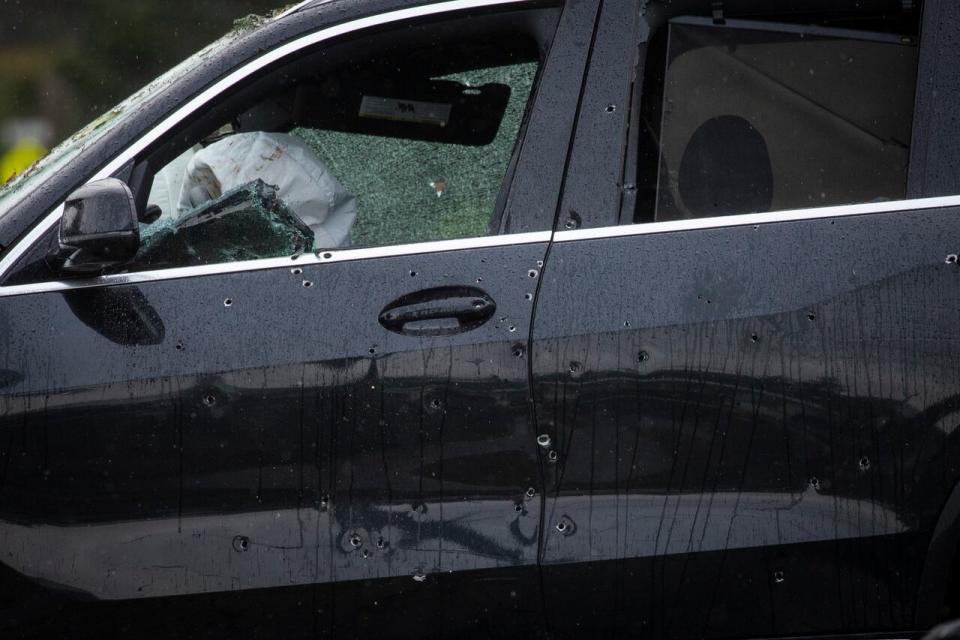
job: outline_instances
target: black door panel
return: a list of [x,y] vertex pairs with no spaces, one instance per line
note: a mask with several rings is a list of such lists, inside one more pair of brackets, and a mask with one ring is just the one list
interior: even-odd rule
[[[310,265],[143,283],[135,287],[96,288],[8,297],[0,307],[5,376],[0,411],[0,541],[6,566],[29,580],[84,599],[125,600],[172,596],[181,607],[194,606],[182,596],[232,591],[260,603],[264,589],[284,588],[292,600],[317,605],[307,619],[348,634],[396,615],[394,607],[377,608],[381,587],[403,601],[408,620],[456,625],[462,610],[437,608],[415,591],[432,592],[441,573],[506,569],[488,580],[488,599],[510,603],[539,625],[536,567],[541,494],[535,437],[529,420],[526,345],[535,281],[528,276],[546,250],[543,243]],[[467,277],[496,299],[496,316],[466,332],[433,337],[390,332],[379,323],[380,311],[401,292],[462,285]],[[151,339],[119,339],[77,310],[108,297],[151,311],[125,314],[122,335]],[[312,586],[347,581],[365,585],[349,603],[334,604],[336,590]],[[149,318],[150,332],[134,325]],[[445,577],[444,585],[468,583]]]
[[[538,433],[549,436],[555,462],[548,465],[543,558],[549,616],[560,635],[593,623],[610,630],[673,637],[792,635],[910,629],[925,550],[943,502],[960,478],[957,388],[960,336],[956,317],[960,275],[954,256],[958,226],[953,208],[556,242],[541,282],[532,351]],[[613,586],[584,595],[583,583]]]

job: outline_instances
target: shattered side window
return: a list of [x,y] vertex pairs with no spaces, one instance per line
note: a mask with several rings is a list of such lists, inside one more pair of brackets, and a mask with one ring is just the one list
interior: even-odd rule
[[351,247],[367,247],[481,236],[486,235],[495,204],[518,133],[537,70],[535,61],[501,67],[475,70],[442,77],[472,87],[495,83],[509,86],[510,95],[505,114],[495,138],[490,144],[482,146],[451,144],[306,128],[295,129],[292,133],[301,138],[321,157],[347,190],[356,195],[359,213],[351,231]]
[[205,123],[194,128],[192,146],[173,158],[164,155],[164,166],[152,176],[140,225],[141,247],[129,270],[159,269],[288,256],[304,252],[353,247],[370,247],[483,236],[498,227],[497,202],[520,132],[539,66],[539,49],[530,41],[500,36],[450,45],[448,50],[429,42],[406,57],[397,52],[308,70],[296,80],[282,82],[273,92],[258,93],[212,133]]

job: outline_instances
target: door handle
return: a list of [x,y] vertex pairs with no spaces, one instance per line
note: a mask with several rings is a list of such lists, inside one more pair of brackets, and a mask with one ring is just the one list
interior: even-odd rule
[[425,336],[450,335],[476,329],[492,317],[496,309],[496,303],[486,292],[475,287],[460,286],[431,288],[404,295],[386,306],[379,315],[379,322],[387,330],[404,335]]

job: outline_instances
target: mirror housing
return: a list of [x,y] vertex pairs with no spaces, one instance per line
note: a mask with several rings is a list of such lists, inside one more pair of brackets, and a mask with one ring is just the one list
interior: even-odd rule
[[133,259],[139,247],[139,232],[137,211],[132,192],[124,182],[114,177],[89,183],[73,192],[66,200],[60,224],[57,256],[63,263],[58,267],[62,272],[92,275],[126,263]]

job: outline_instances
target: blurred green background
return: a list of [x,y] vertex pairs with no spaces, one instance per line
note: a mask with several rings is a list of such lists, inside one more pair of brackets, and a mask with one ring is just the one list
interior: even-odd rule
[[234,20],[252,13],[264,14],[291,1],[279,0],[0,0],[0,183],[90,121],[169,68],[232,28]]

